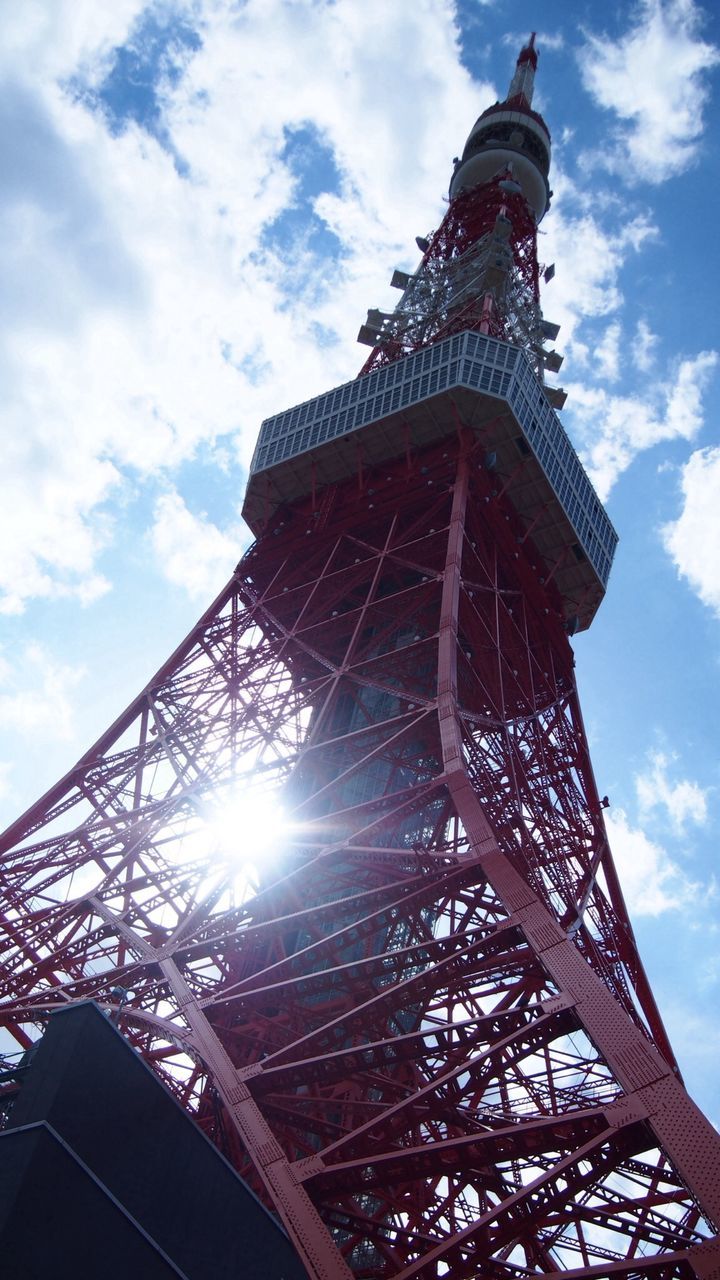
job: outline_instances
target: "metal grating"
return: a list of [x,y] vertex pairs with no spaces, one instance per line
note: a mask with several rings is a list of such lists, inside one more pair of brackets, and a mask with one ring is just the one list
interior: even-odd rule
[[446,339],[263,421],[250,469],[251,477],[295,457],[454,387],[464,387],[505,401],[509,405],[534,455],[577,536],[579,543],[602,583],[606,586],[618,537],[593,488],[566,433],[524,351],[496,339],[468,331]]

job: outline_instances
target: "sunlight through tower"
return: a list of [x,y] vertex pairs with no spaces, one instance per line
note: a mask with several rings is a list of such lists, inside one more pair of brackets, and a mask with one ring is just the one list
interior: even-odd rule
[[5,908],[0,1018],[19,1052],[28,1048],[53,1009],[91,997],[118,1018],[127,1037],[284,1224],[312,1280],[570,1277],[711,1278],[720,1268],[720,1141],[687,1095],[635,944],[608,843],[577,696],[570,635],[589,627],[604,595],[617,538],[556,414],[565,394],[545,381],[562,364],[540,302],[537,228],[549,204],[550,135],[531,103],[537,56],[533,38],[521,52],[507,98],[479,116],[454,167],[446,216],[435,233],[417,239],[423,258],[414,274],[396,270],[397,308],[370,311],[358,338],[373,349],[359,377],[262,423],[243,509],[255,539],[227,586],[149,685],[66,777],[7,831],[2,841]]

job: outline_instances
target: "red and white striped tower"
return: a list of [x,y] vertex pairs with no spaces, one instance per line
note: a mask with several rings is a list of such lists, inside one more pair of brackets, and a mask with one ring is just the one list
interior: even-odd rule
[[[576,692],[570,634],[589,625],[604,593],[616,536],[553,410],[561,395],[543,383],[560,359],[544,345],[557,331],[540,316],[535,233],[548,202],[549,134],[530,104],[537,54],[532,41],[521,53],[508,98],[479,117],[454,172],[448,212],[414,276],[395,273],[403,295],[395,314],[372,312],[360,335],[374,350],[359,378],[263,423],[244,507],[256,539],[226,587],[149,685],[68,774],[7,831],[2,841],[3,926],[0,1019],[21,1050],[30,1044],[54,1009],[91,996],[119,1018],[125,1034],[283,1220],[313,1280],[503,1277],[715,1277],[720,1266],[720,1141],[686,1093],[640,960],[607,841]],[[275,859],[261,850],[253,818],[258,792],[283,814],[284,835]]]

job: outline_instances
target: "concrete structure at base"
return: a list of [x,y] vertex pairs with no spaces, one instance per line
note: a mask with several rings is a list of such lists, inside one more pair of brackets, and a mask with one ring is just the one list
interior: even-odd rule
[[99,1276],[107,1280],[237,1280],[304,1280],[306,1273],[284,1231],[100,1009],[89,1000],[57,1012],[12,1081],[6,1078],[0,1091],[0,1276],[21,1280]]

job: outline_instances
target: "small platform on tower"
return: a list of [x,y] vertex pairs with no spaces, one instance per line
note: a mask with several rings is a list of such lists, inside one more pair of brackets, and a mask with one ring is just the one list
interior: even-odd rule
[[562,598],[565,617],[573,620],[573,629],[587,629],[603,597],[618,537],[525,353],[518,347],[468,330],[438,342],[263,421],[251,467],[243,514],[253,533],[259,533],[280,505],[293,503],[358,474],[358,450],[363,467],[373,467],[456,434],[459,423],[482,436],[487,463],[497,471],[503,489],[533,541]]

